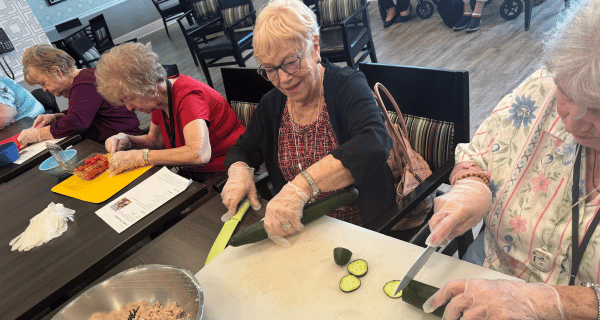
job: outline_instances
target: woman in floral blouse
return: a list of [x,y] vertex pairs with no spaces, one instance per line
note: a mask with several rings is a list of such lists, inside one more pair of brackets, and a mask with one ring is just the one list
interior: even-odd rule
[[480,242],[484,266],[526,281],[488,280],[481,279],[450,281],[425,303],[424,309],[429,312],[448,302],[443,319],[600,319],[598,300],[600,296],[600,231],[595,230],[600,216],[600,101],[600,34],[590,30],[600,30],[600,0],[589,0],[572,7],[547,48],[546,68],[537,71],[501,101],[481,126],[470,143],[458,145],[456,155],[457,164],[451,176],[452,189],[436,201],[435,213],[430,222],[431,233],[427,245],[438,246],[469,230],[482,220],[486,223],[482,241],[475,241],[470,250],[476,250],[476,244]]

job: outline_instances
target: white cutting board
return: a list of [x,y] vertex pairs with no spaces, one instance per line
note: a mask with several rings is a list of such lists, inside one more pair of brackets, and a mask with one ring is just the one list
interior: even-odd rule
[[[390,299],[382,290],[387,281],[401,279],[424,249],[420,247],[326,216],[307,225],[304,232],[288,238],[293,245],[287,249],[279,247],[269,240],[240,247],[228,247],[196,274],[204,293],[204,320],[235,319],[387,319],[439,319],[405,303],[400,299]],[[515,279],[509,276],[450,257],[435,252],[414,280],[440,287],[449,280],[466,278]],[[348,273],[346,268],[337,266],[333,259],[333,249],[339,245],[353,251],[352,259],[365,259],[368,263],[368,272],[361,280],[361,287],[354,292],[346,293],[339,290],[340,279]]]

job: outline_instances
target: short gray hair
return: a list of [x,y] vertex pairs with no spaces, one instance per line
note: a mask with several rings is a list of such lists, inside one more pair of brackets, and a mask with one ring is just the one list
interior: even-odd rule
[[121,94],[130,97],[143,97],[154,92],[156,85],[166,81],[167,77],[166,71],[158,61],[158,55],[152,51],[150,43],[146,45],[139,43],[125,43],[113,48],[102,56],[98,62],[95,74],[96,78],[97,90],[105,99],[114,105],[120,105],[124,104],[120,100]]
[[64,75],[69,75],[76,69],[75,60],[67,53],[48,44],[37,44],[26,49],[22,58],[24,78],[27,83],[31,85],[39,80],[33,78],[31,71],[34,70],[50,75],[53,67],[55,66],[59,68]]
[[545,51],[545,64],[547,68],[553,75],[556,83],[563,92],[582,108],[579,117],[583,116],[588,108],[600,108],[600,0],[581,0],[577,1],[570,1],[570,7],[562,15],[554,33],[546,42]]
[[253,40],[254,56],[259,62],[263,59],[273,54],[291,42],[299,50],[312,42],[315,36],[319,36],[319,28],[316,16],[313,11],[309,8],[300,0],[271,0],[263,9],[258,16],[254,27]]

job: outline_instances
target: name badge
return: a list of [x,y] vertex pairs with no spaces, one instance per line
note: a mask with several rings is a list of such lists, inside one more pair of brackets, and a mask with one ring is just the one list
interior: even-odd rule
[[545,250],[545,248],[535,248],[532,253],[532,257],[530,263],[533,267],[543,272],[548,272],[552,269],[554,258],[553,254]]

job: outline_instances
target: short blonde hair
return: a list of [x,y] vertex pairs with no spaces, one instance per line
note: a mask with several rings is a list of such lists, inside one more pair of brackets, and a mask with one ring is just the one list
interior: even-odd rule
[[298,0],[271,0],[260,13],[257,18],[254,30],[253,39],[254,55],[259,63],[265,58],[277,52],[291,42],[298,50],[313,42],[314,36],[319,36],[319,28],[316,17],[313,11],[302,2]]
[[54,66],[58,67],[64,75],[69,75],[76,69],[75,61],[69,54],[48,44],[37,44],[30,47],[25,50],[22,60],[24,77],[26,82],[32,86],[36,80],[30,72],[35,69],[39,72],[50,74]]
[[564,12],[551,37],[546,41],[545,52],[545,64],[547,68],[553,75],[556,83],[571,99],[582,108],[578,117],[582,117],[589,108],[600,109],[600,13],[600,0],[581,0],[579,1],[570,1],[570,8]]
[[166,71],[158,61],[158,55],[152,51],[150,43],[146,45],[139,43],[125,43],[111,49],[102,55],[97,65],[95,73],[96,78],[97,90],[106,100],[115,105],[122,105],[120,98],[122,94],[128,97],[143,97],[154,92],[156,85],[166,81],[167,75]]

